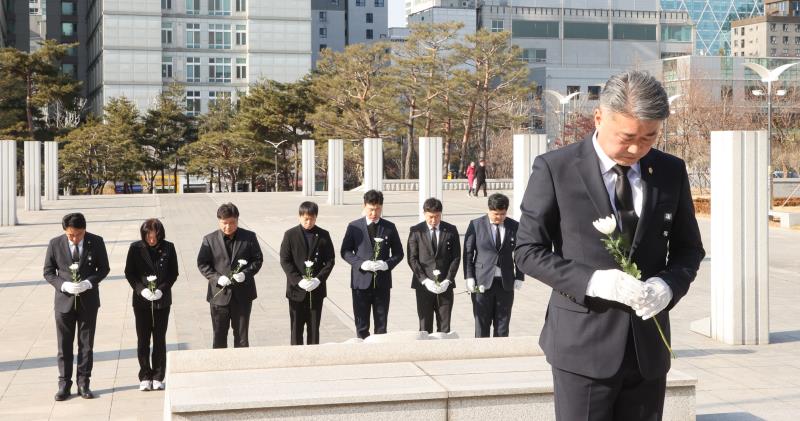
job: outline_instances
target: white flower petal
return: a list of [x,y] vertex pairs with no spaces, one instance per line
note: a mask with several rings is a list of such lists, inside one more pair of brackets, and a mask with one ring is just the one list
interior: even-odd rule
[[243,259],[239,259],[238,262],[241,265],[246,265],[248,263],[247,260]]

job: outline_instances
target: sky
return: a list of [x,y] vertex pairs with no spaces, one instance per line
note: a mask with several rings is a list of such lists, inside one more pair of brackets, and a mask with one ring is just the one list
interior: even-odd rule
[[405,27],[405,17],[404,6],[405,0],[388,0],[388,27]]

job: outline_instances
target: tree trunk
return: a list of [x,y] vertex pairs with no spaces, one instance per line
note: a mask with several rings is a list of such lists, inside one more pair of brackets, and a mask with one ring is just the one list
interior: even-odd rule
[[468,142],[471,135],[471,129],[475,111],[476,104],[475,100],[470,104],[466,118],[463,122],[464,128],[464,132],[461,143],[461,147],[459,165],[459,173],[464,173],[465,169],[465,163],[466,159]]
[[297,191],[297,185],[299,182],[299,146],[299,142],[294,142],[294,168],[293,172],[294,172],[292,179],[293,180],[292,185],[292,191]]
[[33,114],[32,101],[33,89],[32,74],[29,73],[26,78],[26,116],[29,133],[31,139],[34,139]]
[[176,152],[175,162],[174,173],[174,189],[175,189],[174,193],[177,194],[179,191],[179,187],[178,189],[179,184],[178,175],[178,156]]
[[413,151],[413,144],[415,124],[414,116],[416,109],[416,99],[413,99],[410,104],[408,118],[406,123],[408,132],[406,153],[403,172],[403,178],[408,180],[411,176],[411,163]]

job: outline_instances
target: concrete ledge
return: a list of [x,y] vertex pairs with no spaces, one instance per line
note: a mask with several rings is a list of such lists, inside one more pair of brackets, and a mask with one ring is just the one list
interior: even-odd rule
[[777,218],[780,222],[780,226],[783,228],[791,228],[795,226],[800,226],[800,212],[786,212],[782,211],[770,210],[769,212],[769,216],[774,219]]

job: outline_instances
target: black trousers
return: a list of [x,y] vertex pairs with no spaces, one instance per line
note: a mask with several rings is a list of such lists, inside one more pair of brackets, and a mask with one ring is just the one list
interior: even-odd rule
[[57,359],[59,371],[59,387],[72,385],[73,361],[73,345],[77,329],[78,344],[77,369],[76,379],[78,386],[85,387],[89,386],[93,362],[93,345],[95,333],[97,313],[98,308],[86,309],[79,305],[77,310],[73,309],[66,313],[55,311],[55,319],[58,347]]
[[304,301],[297,301],[289,300],[289,308],[291,335],[290,341],[291,345],[304,345],[304,330],[306,333],[306,339],[305,344],[319,344],[320,337],[319,332],[323,302],[324,298],[318,298],[310,301],[310,294],[305,294]]
[[483,188],[483,194],[485,198],[487,195],[486,179],[478,179],[476,180],[475,195],[478,196],[479,189]]
[[473,309],[473,313],[475,320],[475,338],[490,337],[491,329],[494,325],[494,337],[505,337],[509,336],[509,329],[511,313],[514,299],[514,290],[506,291],[502,285],[502,279],[498,277],[493,280],[491,287],[483,293],[479,293],[471,294]]
[[609,379],[595,379],[558,369],[553,367],[555,410],[557,420],[570,421],[584,420],[599,421],[625,421],[629,420],[658,421],[662,419],[663,408],[666,388],[666,375],[653,379],[645,379],[641,376],[638,365],[632,335],[629,334],[623,361],[617,373]]
[[390,288],[374,289],[352,289],[353,307],[356,328],[358,337],[364,339],[370,335],[370,311],[373,317],[375,326],[374,331],[375,334],[382,334],[387,332],[387,321],[390,302]]
[[[165,376],[166,360],[166,333],[169,319],[170,307],[151,310],[151,306],[133,306],[135,318],[137,339],[137,355],[140,368],[138,376],[140,381],[147,380],[154,380],[163,381]],[[152,357],[150,346],[152,338]]]
[[252,301],[240,302],[231,301],[229,305],[225,306],[219,306],[210,304],[210,311],[212,320],[213,336],[213,348],[227,348],[228,330],[232,327],[234,342],[234,348],[249,347],[249,339],[248,335],[250,315],[252,308]]
[[433,321],[435,316],[437,328],[437,332],[442,332],[449,333],[451,316],[454,298],[453,288],[451,288],[441,294],[435,294],[427,290],[423,285],[415,289],[416,295],[417,312],[419,320],[419,330],[433,333]]

